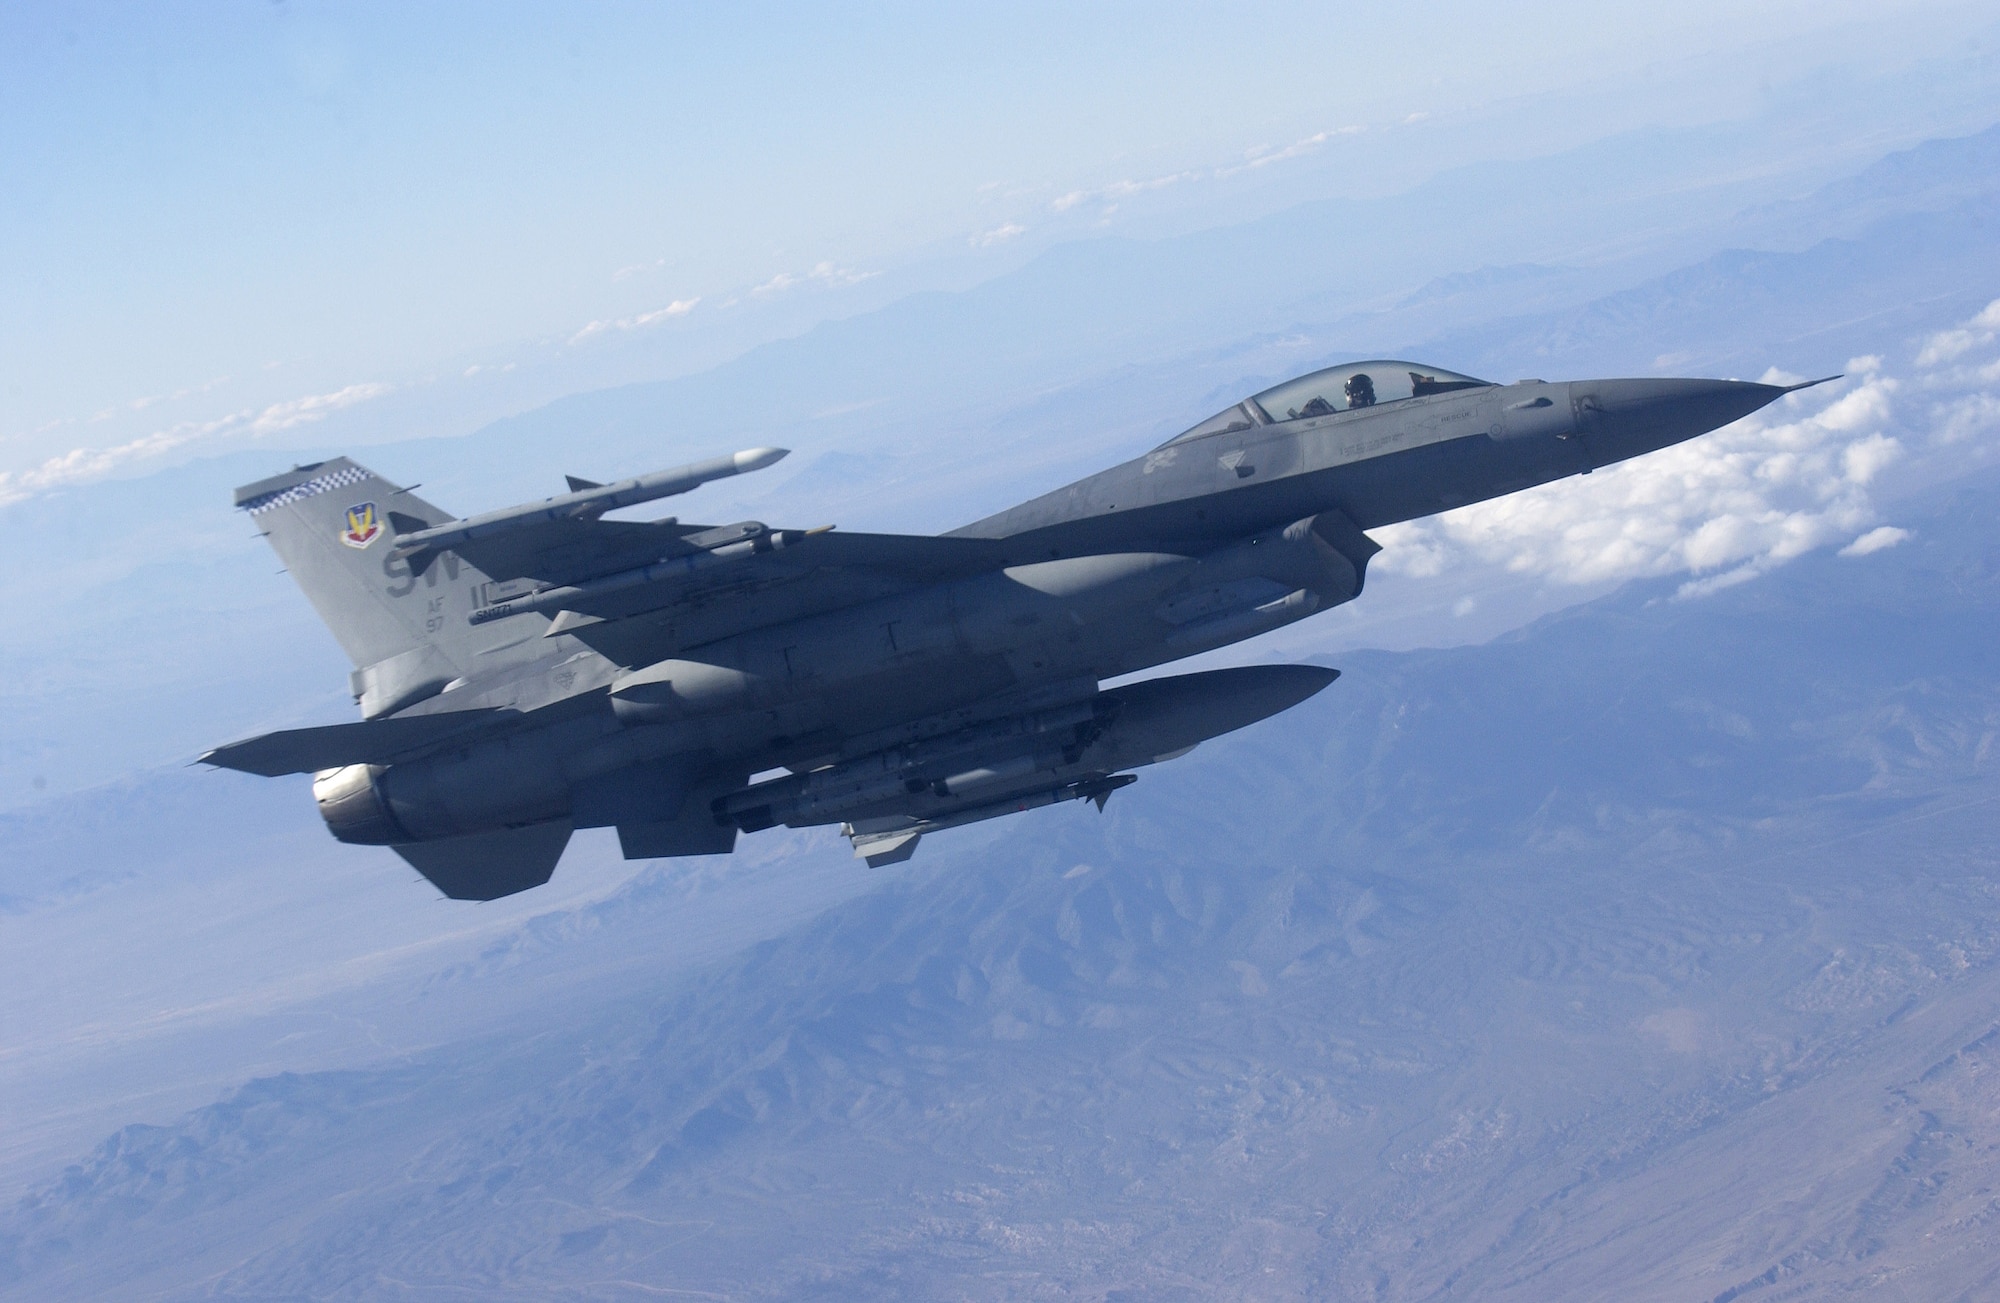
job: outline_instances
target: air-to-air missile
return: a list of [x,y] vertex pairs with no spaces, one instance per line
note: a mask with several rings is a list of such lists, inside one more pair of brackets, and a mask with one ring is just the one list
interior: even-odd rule
[[766,468],[789,454],[788,449],[758,448],[606,484],[569,477],[570,492],[536,503],[524,504],[434,526],[424,526],[420,518],[405,517],[416,528],[396,536],[392,549],[400,558],[439,553],[494,535],[552,522],[594,520],[611,511],[689,492],[708,482]]
[[452,898],[489,899],[546,882],[575,827],[614,827],[628,858],[728,853],[741,832],[836,823],[871,865],[908,859],[924,834],[1062,801],[1104,802],[1140,769],[1288,708],[1326,687],[1337,672],[1310,665],[1262,665],[1103,684],[1266,632],[1359,596],[1376,545],[1366,531],[1592,470],[1718,429],[1799,387],[1682,378],[1495,384],[1410,362],[1372,361],[1319,370],[1246,398],[1140,457],[937,537],[603,519],[606,513],[771,465],[786,452],[765,447],[604,485],[573,478],[565,495],[459,520],[344,458],[299,467],[236,492],[349,655],[362,720],[264,735],[211,750],[207,763],[268,775],[311,772],[322,817],[341,841],[390,847]]

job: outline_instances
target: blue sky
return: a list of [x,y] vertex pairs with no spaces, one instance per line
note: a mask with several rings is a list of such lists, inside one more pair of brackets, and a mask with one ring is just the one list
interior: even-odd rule
[[[1627,128],[1738,117],[1800,82],[1977,55],[1977,7],[1876,3],[1664,7],[1431,5],[1001,6],[319,5],[10,6],[0,16],[0,233],[1,473],[21,474],[63,455],[106,467],[233,438],[269,436],[408,386],[543,361],[534,386],[494,392],[463,383],[425,410],[432,427],[455,433],[516,407],[600,382],[687,371],[897,291],[976,282],[1055,242],[1105,231],[1152,235],[1252,216],[1307,199],[1392,192],[1467,160],[1537,155]],[[589,340],[646,331],[656,346],[635,374],[590,371]],[[1913,136],[1933,124],[1917,103],[1878,134]],[[136,443],[136,456],[93,463],[90,457]]]

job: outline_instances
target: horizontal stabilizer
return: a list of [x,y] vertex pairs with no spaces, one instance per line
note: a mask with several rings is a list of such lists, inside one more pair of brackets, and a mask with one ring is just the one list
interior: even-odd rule
[[220,746],[202,755],[198,762],[268,777],[297,773],[307,773],[359,763],[387,763],[461,735],[489,728],[518,717],[518,712],[498,708],[362,721],[274,732]]
[[541,885],[550,880],[570,837],[573,827],[566,818],[539,824],[438,840],[396,845],[391,848],[449,898],[456,900],[493,900]]

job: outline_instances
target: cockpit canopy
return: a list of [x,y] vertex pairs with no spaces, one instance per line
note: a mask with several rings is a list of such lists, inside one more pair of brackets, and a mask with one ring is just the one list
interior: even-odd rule
[[1324,369],[1267,389],[1184,432],[1169,443],[1264,425],[1330,415],[1355,408],[1377,406],[1431,395],[1488,386],[1491,382],[1411,362],[1392,360],[1370,360]]

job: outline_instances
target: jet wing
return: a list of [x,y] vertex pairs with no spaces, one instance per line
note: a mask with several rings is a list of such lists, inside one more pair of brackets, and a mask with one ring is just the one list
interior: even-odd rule
[[389,763],[462,735],[487,730],[520,719],[520,712],[504,709],[482,709],[380,719],[279,731],[220,746],[202,755],[198,762],[268,777],[304,773],[362,763]]

